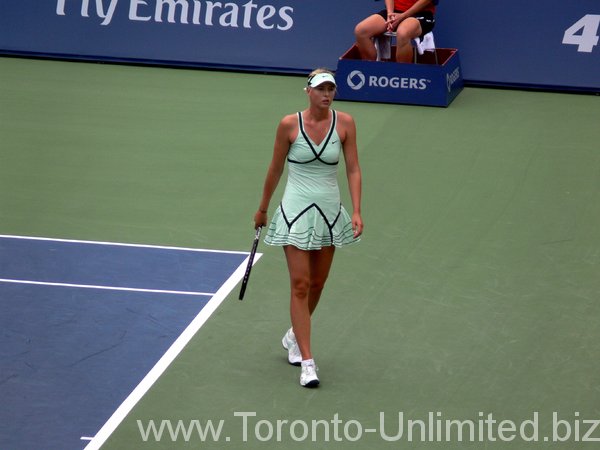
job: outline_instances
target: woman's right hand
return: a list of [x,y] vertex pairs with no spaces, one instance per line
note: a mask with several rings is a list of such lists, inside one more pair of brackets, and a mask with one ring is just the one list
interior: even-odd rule
[[267,224],[267,212],[265,211],[257,210],[257,211],[254,216],[254,220],[255,228],[256,229],[261,226],[266,226]]

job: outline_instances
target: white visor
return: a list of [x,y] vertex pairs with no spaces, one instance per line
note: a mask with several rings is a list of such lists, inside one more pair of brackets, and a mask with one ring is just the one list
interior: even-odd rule
[[326,82],[329,82],[336,86],[335,78],[329,73],[319,73],[308,79],[308,86],[311,87],[316,87]]

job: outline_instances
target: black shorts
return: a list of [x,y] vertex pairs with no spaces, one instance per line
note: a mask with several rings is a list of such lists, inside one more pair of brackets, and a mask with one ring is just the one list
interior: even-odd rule
[[[420,23],[422,31],[421,37],[426,34],[432,31],[435,25],[435,19],[433,14],[429,11],[422,11],[411,17],[416,18]],[[378,13],[383,19],[387,21],[387,10],[384,9]],[[402,13],[402,11],[394,11],[397,13]]]

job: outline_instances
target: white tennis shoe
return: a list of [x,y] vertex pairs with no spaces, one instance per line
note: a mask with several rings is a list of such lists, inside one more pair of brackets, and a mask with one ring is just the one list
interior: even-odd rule
[[318,370],[318,368],[312,359],[308,361],[302,361],[301,365],[301,369],[300,384],[305,387],[309,388],[313,388],[318,386],[320,382],[318,377],[316,373]]
[[289,364],[297,366],[301,365],[302,357],[292,328],[290,328],[285,334],[282,339],[282,344],[284,349],[288,350],[288,360]]

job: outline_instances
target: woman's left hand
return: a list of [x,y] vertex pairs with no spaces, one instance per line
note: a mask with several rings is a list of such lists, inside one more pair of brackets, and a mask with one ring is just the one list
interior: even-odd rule
[[360,213],[354,213],[352,217],[352,226],[355,238],[359,237],[362,233],[363,231],[363,224],[362,219]]
[[402,15],[400,14],[394,14],[389,17],[387,23],[387,31],[394,32],[397,28],[400,23],[403,19]]

